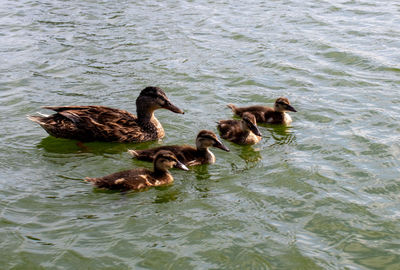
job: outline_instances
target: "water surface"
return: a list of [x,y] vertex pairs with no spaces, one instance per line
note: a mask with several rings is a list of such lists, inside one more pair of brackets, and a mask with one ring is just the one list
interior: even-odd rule
[[[139,1],[8,1],[0,4],[0,209],[0,265],[5,269],[400,269],[399,125],[400,113],[400,4],[396,1],[297,1]],[[233,118],[226,105],[272,104],[278,96],[287,96],[299,113],[292,113],[292,127],[262,125],[263,140],[258,145],[244,147],[226,143],[231,149],[230,154],[215,148],[216,165],[191,168],[189,172],[173,170],[174,185],[138,192],[122,193],[97,190],[81,180],[86,176],[99,176],[134,167],[152,167],[148,163],[131,160],[125,151],[130,148],[145,148],[158,145],[193,143],[199,129],[216,130],[216,120]],[[135,100],[141,89],[149,85],[161,86],[173,102],[187,112],[182,116],[163,110],[155,112],[167,132],[163,141],[140,144],[87,143],[85,148],[78,147],[75,141],[54,138],[24,117],[47,105],[98,104],[135,111]]]

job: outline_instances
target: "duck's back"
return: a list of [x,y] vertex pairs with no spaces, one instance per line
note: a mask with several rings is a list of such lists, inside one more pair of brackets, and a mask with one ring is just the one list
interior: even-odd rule
[[198,151],[195,147],[188,145],[170,145],[168,146],[163,146],[142,150],[129,150],[130,154],[139,160],[147,161],[152,162],[157,152],[161,150],[168,150],[174,153],[178,160],[188,166],[190,166],[207,163],[207,158],[204,153]]
[[276,118],[277,117],[279,113],[275,112],[273,108],[265,106],[261,106],[255,105],[256,106],[240,107],[236,107],[232,108],[235,114],[236,114],[241,117],[246,112],[253,114],[256,118],[257,123],[267,123],[268,119],[272,117]]
[[240,143],[243,141],[243,136],[245,136],[245,132],[241,129],[240,121],[236,120],[222,120],[218,122],[218,130],[220,131],[221,137],[225,139],[233,142]]
[[127,111],[101,106],[58,106],[56,107],[48,106],[44,108],[56,111],[56,113],[47,117],[39,116],[31,116],[30,119],[40,124],[49,134],[54,136],[85,141],[108,141],[127,142],[138,141],[155,140],[154,135],[143,132],[141,127],[137,124],[137,117]]
[[151,171],[147,169],[142,168],[136,169],[123,171],[111,174],[103,177],[97,178],[86,178],[85,180],[88,182],[92,182],[96,187],[103,188],[119,190],[135,190],[142,189],[147,187],[156,186],[167,184],[172,182],[173,180],[172,176],[168,173],[157,176]]

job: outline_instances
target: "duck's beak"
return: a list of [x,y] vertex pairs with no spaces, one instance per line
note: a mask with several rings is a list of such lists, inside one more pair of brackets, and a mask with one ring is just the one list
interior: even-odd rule
[[176,164],[173,166],[176,168],[187,171],[189,170],[184,164],[179,161],[176,161]]
[[166,101],[164,106],[162,107],[175,113],[185,114],[184,113],[184,111],[183,111],[179,108],[170,102],[171,101]]
[[292,105],[287,104],[286,106],[286,110],[294,112],[298,112],[293,108],[295,107],[290,106]]
[[221,141],[217,140],[216,139],[213,145],[213,147],[215,147],[223,150],[228,152],[231,150],[228,148],[224,145],[223,145]]
[[248,123],[248,126],[251,131],[256,135],[258,136],[262,136],[262,135],[257,126],[252,123]]

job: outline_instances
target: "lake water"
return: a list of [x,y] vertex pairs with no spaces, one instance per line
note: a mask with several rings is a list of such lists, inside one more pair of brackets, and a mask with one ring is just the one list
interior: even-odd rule
[[[0,269],[400,269],[400,143],[400,2],[365,0],[183,1],[99,1],[95,0],[65,1],[2,0],[0,8]],[[226,104],[248,105],[259,104],[271,105],[279,96],[287,96],[298,112],[292,113],[293,123],[290,127],[262,125],[263,140],[255,146],[239,146],[226,142],[231,151],[212,150],[218,159],[214,165],[194,167],[188,172],[172,170],[175,180],[173,185],[140,192],[121,193],[98,190],[81,180],[87,176],[94,177],[136,167],[152,167],[149,163],[131,160],[125,150],[168,144],[193,143],[199,129],[216,130],[216,120],[233,118]],[[26,115],[37,113],[43,105],[105,105],[135,112],[135,100],[141,89],[148,85],[161,86],[175,104],[186,112],[183,116],[159,109],[156,115],[165,128],[166,136],[162,141],[140,144],[86,143],[84,148],[78,147],[76,141],[52,138],[38,125],[26,119]]]

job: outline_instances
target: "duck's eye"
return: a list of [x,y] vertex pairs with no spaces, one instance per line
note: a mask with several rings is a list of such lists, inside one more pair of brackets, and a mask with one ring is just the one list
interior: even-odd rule
[[244,120],[247,124],[251,125],[253,123],[247,118],[244,119]]
[[164,105],[166,102],[166,101],[163,97],[157,96],[157,100],[160,105]]

